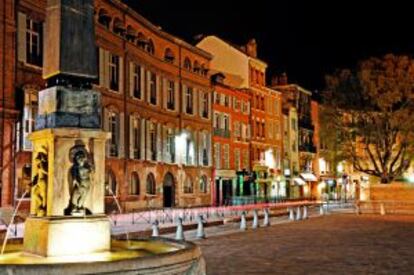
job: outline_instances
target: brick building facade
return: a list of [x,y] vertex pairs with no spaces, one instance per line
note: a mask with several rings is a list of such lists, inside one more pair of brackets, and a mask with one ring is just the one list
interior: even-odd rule
[[[95,0],[95,26],[99,78],[93,87],[103,94],[102,127],[113,135],[107,144],[106,175],[108,209],[114,207],[112,193],[119,199],[124,210],[161,207],[209,205],[211,197],[210,192],[212,166],[211,123],[211,105],[212,93],[208,72],[211,55],[163,31],[117,0]],[[5,120],[3,134],[4,140],[2,153],[6,170],[2,172],[2,205],[9,205],[27,189],[30,182],[31,144],[26,137],[33,131],[37,108],[37,93],[46,86],[41,77],[43,55],[42,50],[46,1],[22,0],[18,2],[7,0],[1,7],[8,14],[6,35],[1,35],[0,40],[2,47],[1,58],[8,58],[7,66],[1,71],[6,87],[2,88],[6,108],[1,108],[5,117],[15,113],[11,120]]]

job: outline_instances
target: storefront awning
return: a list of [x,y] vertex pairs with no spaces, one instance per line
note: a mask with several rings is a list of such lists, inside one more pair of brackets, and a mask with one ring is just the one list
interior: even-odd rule
[[300,175],[305,181],[309,181],[314,182],[318,181],[317,177],[312,173],[301,173]]
[[293,181],[298,185],[306,185],[306,183],[303,179],[299,177],[295,177],[294,179],[293,177]]

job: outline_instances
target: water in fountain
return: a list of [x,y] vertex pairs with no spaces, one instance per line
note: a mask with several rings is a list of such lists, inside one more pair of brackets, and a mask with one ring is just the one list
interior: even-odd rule
[[[112,197],[114,199],[118,209],[119,214],[122,214],[122,209],[120,205],[119,201],[115,195],[110,187],[110,186],[107,185],[106,188],[108,190]],[[125,230],[124,233],[126,237],[127,241],[128,244],[129,242],[129,233],[127,228],[125,226]]]
[[18,203],[17,203],[12,215],[11,219],[7,227],[5,237],[3,241],[1,252],[0,254],[3,255],[6,247],[9,236],[10,228],[13,225],[15,217],[16,217],[17,213],[22,201],[27,194],[28,194],[28,190],[26,190],[23,194],[18,200]]

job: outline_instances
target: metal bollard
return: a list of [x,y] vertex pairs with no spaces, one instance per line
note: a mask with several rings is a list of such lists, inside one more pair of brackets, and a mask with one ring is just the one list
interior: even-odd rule
[[270,226],[269,211],[270,210],[266,208],[265,210],[264,208],[264,219],[263,226],[265,227]]
[[246,218],[246,213],[244,210],[241,214],[240,230],[245,230],[247,229]]
[[158,220],[155,220],[152,225],[152,237],[159,237],[159,224]]
[[175,239],[180,241],[184,241],[185,240],[183,226],[182,222],[183,222],[182,218],[180,217],[178,217],[177,222],[177,226],[176,235]]
[[301,212],[301,208],[302,207],[298,206],[296,212],[296,220],[301,220],[302,218]]
[[305,206],[303,206],[303,212],[302,219],[308,219],[308,208],[305,204]]
[[198,215],[198,222],[196,238],[198,239],[202,239],[206,238],[206,236],[204,230],[204,226],[203,224],[204,220],[202,215]]
[[288,211],[289,209],[289,220],[293,220],[291,221],[295,220],[294,213],[294,212],[293,208],[289,208]]
[[259,226],[259,222],[258,213],[256,209],[254,209],[253,212],[253,222],[252,227],[253,229],[257,229]]
[[324,207],[322,203],[319,208],[319,213],[320,215],[324,215],[325,213]]
[[380,215],[386,215],[386,213],[384,203],[381,203],[380,206]]

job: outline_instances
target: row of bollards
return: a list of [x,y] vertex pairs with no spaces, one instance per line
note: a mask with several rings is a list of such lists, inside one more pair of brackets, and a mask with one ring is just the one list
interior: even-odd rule
[[289,220],[293,220],[291,221],[297,220],[308,219],[308,206],[304,205],[306,206],[300,206],[296,207],[296,211],[293,207],[288,208],[289,218]]
[[[289,220],[300,220],[308,218],[308,206],[304,206],[290,207],[288,208]],[[204,230],[204,224],[205,220],[203,215],[197,215],[197,224],[196,239],[202,239],[207,237]],[[183,218],[178,216],[177,221],[176,235],[174,239],[182,241],[185,240],[183,224]],[[258,210],[254,208],[253,213],[252,229],[256,229],[260,227],[259,222],[259,217]],[[242,210],[240,218],[240,230],[247,230],[247,223],[246,218],[247,212]],[[266,227],[270,226],[270,212],[267,207],[263,212],[264,214],[262,227]],[[152,225],[152,237],[159,237],[159,224],[158,220],[155,220]],[[320,207],[320,214],[324,216],[325,212],[323,205],[322,204]]]

